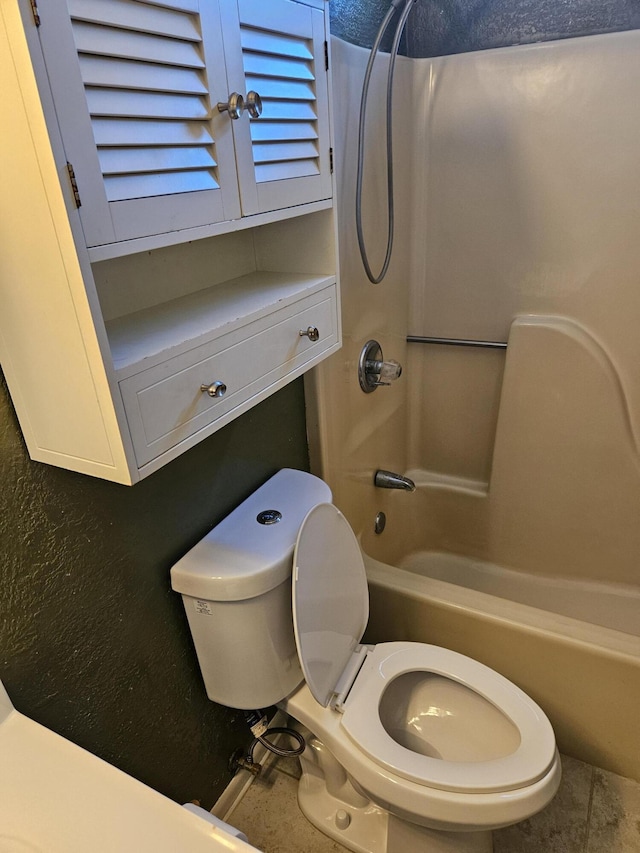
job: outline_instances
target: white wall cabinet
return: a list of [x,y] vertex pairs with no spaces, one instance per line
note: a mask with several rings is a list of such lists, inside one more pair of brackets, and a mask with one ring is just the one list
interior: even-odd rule
[[[88,247],[198,227],[331,197],[327,76],[325,72],[325,11],[290,0],[165,0],[156,4],[132,0],[51,0],[42,6],[39,33],[67,161],[72,166],[81,202],[80,217]],[[255,90],[263,100],[262,116],[251,119],[248,110],[235,119],[216,105],[228,102],[232,92],[244,95]]]
[[[335,351],[341,342],[331,171],[325,4],[320,0],[51,0],[40,5],[38,27],[28,0],[0,0],[1,113],[11,119],[10,131],[0,134],[0,157],[4,165],[0,195],[0,358],[30,453],[33,459],[130,484],[154,471]],[[263,99],[263,116],[232,118],[216,104],[253,90]],[[211,396],[207,389],[216,383],[226,388],[223,396]]]

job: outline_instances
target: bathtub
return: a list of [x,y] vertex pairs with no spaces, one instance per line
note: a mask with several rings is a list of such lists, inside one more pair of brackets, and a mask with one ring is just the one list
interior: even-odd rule
[[638,721],[640,703],[640,591],[606,584],[540,578],[450,553],[426,551],[406,555],[394,567],[364,553],[369,584],[371,614],[365,639],[370,642],[398,639],[435,643],[474,657],[511,679],[541,704],[553,724],[559,746],[563,753],[640,781],[640,727]]

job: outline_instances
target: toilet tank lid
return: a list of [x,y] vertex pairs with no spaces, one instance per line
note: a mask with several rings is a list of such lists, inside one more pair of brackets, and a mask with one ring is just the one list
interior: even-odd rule
[[183,594],[210,601],[235,601],[249,599],[271,590],[291,576],[294,548],[300,526],[309,510],[320,503],[331,501],[331,491],[324,481],[308,473],[292,469],[282,469],[251,495],[215,527],[171,568],[171,583],[174,590]]

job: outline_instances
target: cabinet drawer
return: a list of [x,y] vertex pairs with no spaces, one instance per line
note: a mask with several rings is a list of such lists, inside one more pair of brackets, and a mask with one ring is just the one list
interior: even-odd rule
[[[173,358],[121,381],[120,386],[138,464],[142,466],[199,431],[213,432],[318,362],[338,341],[336,287],[332,286]],[[224,383],[226,391],[223,397],[212,397],[200,387],[208,386],[217,381]],[[319,338],[316,342],[299,334],[310,326],[319,330]]]

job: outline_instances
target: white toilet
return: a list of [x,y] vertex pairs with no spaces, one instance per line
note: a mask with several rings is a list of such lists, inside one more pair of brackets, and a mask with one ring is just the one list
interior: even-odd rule
[[549,804],[558,787],[561,773],[553,730],[543,711],[519,688],[486,666],[455,652],[421,643],[391,642],[370,646],[360,644],[368,620],[368,592],[361,550],[347,521],[331,503],[331,493],[326,483],[304,472],[283,469],[247,499],[172,568],[172,587],[182,594],[207,692],[212,700],[235,708],[254,709],[277,704],[311,732],[301,761],[303,770],[298,796],[301,809],[316,826],[348,848],[366,853],[491,853],[491,830],[526,819]]

